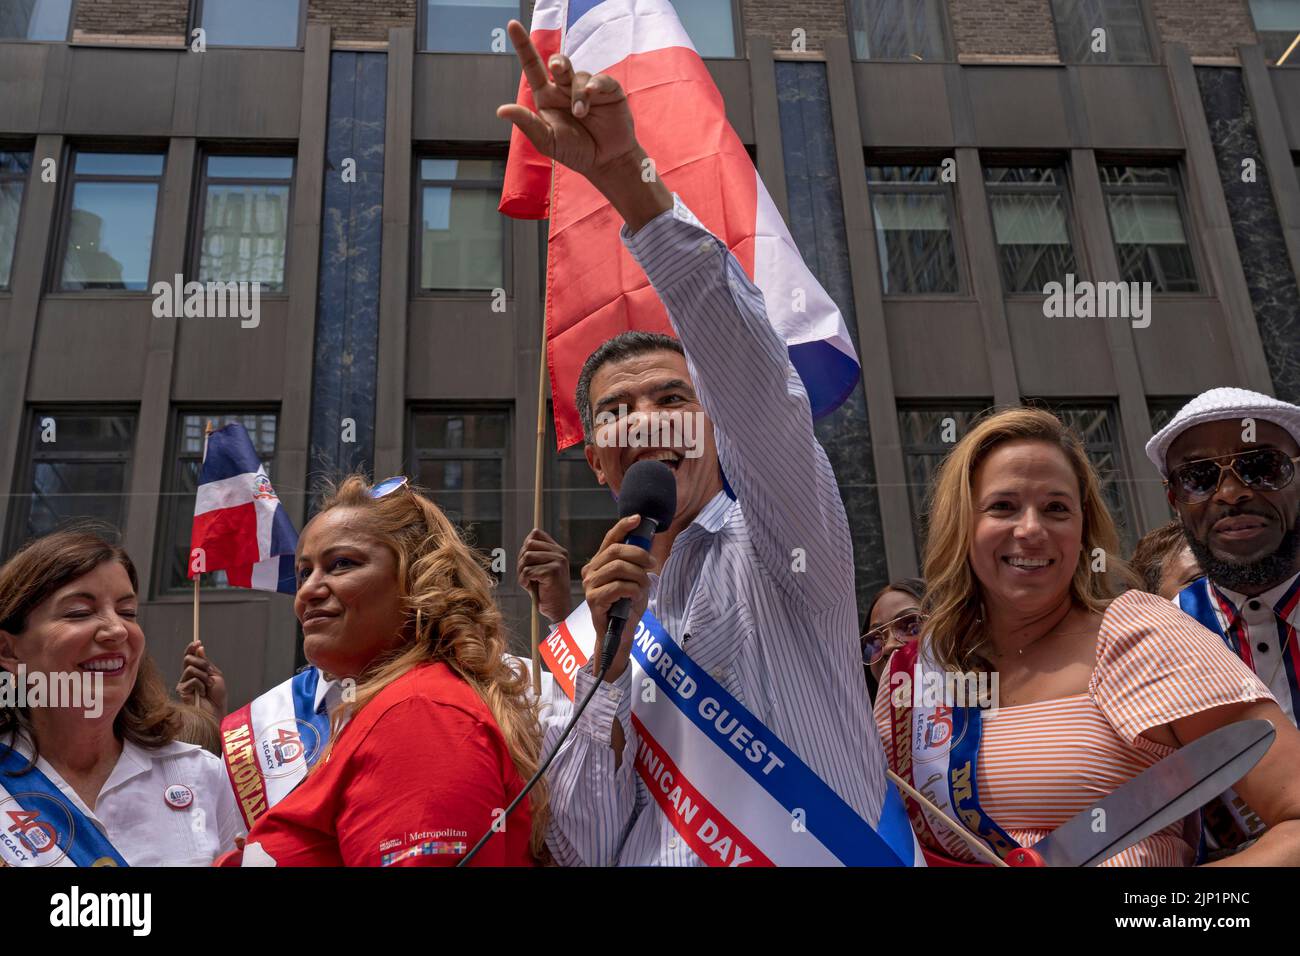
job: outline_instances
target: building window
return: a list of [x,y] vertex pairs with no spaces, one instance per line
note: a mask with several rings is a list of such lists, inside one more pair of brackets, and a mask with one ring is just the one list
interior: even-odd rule
[[938,468],[956,444],[969,430],[983,411],[992,404],[991,400],[951,404],[900,405],[898,410],[900,435],[908,486],[909,499],[913,521],[913,530],[918,556],[923,555],[928,522],[928,500]]
[[1051,0],[1061,60],[1067,63],[1151,63],[1152,55],[1142,8],[1142,0]]
[[157,201],[163,166],[162,154],[101,153],[83,152],[74,156],[71,200],[65,226],[65,241],[60,284],[61,291],[110,289],[140,291],[147,289],[155,225]]
[[942,0],[850,0],[849,12],[855,55],[858,59],[920,61],[945,59]]
[[952,195],[948,184],[941,180],[940,166],[934,165],[868,166],[868,178],[883,284],[884,294],[955,293],[961,289],[953,228]]
[[288,157],[211,155],[205,159],[202,193],[203,205],[198,266],[198,281],[237,281],[258,282],[263,292],[283,292],[289,217],[290,190],[294,160]]
[[617,504],[609,488],[599,483],[585,457],[584,446],[581,442],[557,452],[553,418],[548,411],[547,466],[545,481],[545,511],[543,528],[569,551],[570,579],[580,583],[582,567],[599,552],[604,536],[618,519]]
[[504,547],[504,478],[510,443],[510,415],[504,410],[429,409],[415,411],[411,416],[410,473],[416,484],[428,489],[447,517],[461,529],[467,542],[490,557],[495,548]]
[[300,47],[301,15],[301,0],[195,0],[199,4],[195,19],[205,32],[207,46],[266,47]]
[[1067,404],[1046,400],[1026,400],[1026,404],[1047,408],[1078,435],[1099,479],[1102,496],[1117,527],[1123,554],[1131,554],[1136,545],[1137,539],[1130,487],[1132,481],[1120,450],[1120,441],[1116,418],[1111,406],[1098,404]]
[[136,415],[132,412],[63,407],[35,409],[31,417],[22,478],[17,488],[9,545],[10,553],[26,540],[52,532],[74,521],[92,521],[106,532],[124,528],[127,506],[127,496]]
[[[214,411],[206,413],[181,410],[175,417],[171,470],[164,496],[160,526],[160,572],[157,576],[159,591],[180,592],[191,590],[193,586],[188,574],[193,518],[204,447],[206,423],[211,422],[214,430],[234,421],[242,424],[252,441],[262,465],[274,485],[273,460],[276,446],[277,414],[269,411]],[[201,587],[223,589],[230,588],[224,570],[201,574]]]
[[8,289],[10,285],[12,264],[24,189],[31,165],[31,154],[26,152],[0,152],[0,289]]
[[692,43],[701,57],[727,58],[736,57],[736,43],[732,0],[673,0],[673,6]]
[[1064,282],[1066,274],[1076,272],[1076,261],[1071,239],[1064,171],[1060,167],[1025,166],[1009,167],[985,167],[986,188],[996,240],[998,244],[1004,289],[1009,293],[1042,293],[1047,283]]
[[504,38],[506,25],[512,19],[521,19],[520,3],[516,0],[424,0],[424,50],[431,52],[492,53],[513,53],[513,48],[507,41],[497,42],[498,37]]
[[1152,432],[1154,435],[1166,426],[1181,409],[1191,401],[1192,396],[1171,398],[1167,397],[1153,398],[1148,398],[1147,403]]
[[1168,166],[1137,166],[1102,164],[1099,168],[1121,275],[1126,282],[1151,281],[1153,292],[1196,292],[1199,288],[1192,254],[1185,232],[1177,170]]
[[62,41],[67,40],[72,0],[0,0],[0,40]]
[[1300,5],[1293,0],[1250,0],[1250,7],[1256,31],[1268,62],[1274,65],[1297,65],[1297,48],[1300,44]]
[[497,159],[427,158],[420,161],[421,240],[420,245],[420,291],[468,291],[504,288],[505,262],[504,218],[497,210],[504,176],[505,162]]
[[[1147,402],[1152,434],[1157,433],[1170,423],[1179,410],[1191,401],[1191,396],[1177,398],[1162,397],[1158,398],[1148,398]],[[1171,518],[1176,517],[1176,513],[1170,505],[1168,514]]]

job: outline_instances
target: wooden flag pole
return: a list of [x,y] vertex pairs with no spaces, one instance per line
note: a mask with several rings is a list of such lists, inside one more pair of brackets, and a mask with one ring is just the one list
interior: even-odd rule
[[[543,520],[543,476],[546,423],[547,342],[546,333],[546,296],[543,295],[542,322],[539,350],[534,482],[533,515],[533,528],[540,528]],[[529,591],[532,601],[532,610],[530,628],[531,665],[532,669],[534,694],[540,698],[541,691],[540,628],[539,589]],[[555,180],[555,163],[552,158],[547,212],[549,229],[549,216],[553,207]],[[547,257],[549,276],[549,250]]]
[[[192,637],[192,641],[197,644],[200,640],[200,590],[201,570],[193,576]],[[203,458],[206,458],[208,436],[213,430],[212,421],[207,419],[205,427],[204,436]],[[206,690],[200,686],[195,692],[195,697],[206,695]],[[192,551],[189,559],[193,562],[194,556]]]
[[972,851],[994,866],[1005,867],[1010,866],[995,854],[980,840],[948,816],[931,801],[892,770],[887,770],[886,773],[891,780],[932,814],[951,832],[965,842]]
[[[543,306],[543,323],[538,374],[537,417],[535,451],[535,474],[533,508],[533,527],[540,528],[543,518],[543,485],[542,478],[544,463],[545,428],[546,411],[545,386],[547,379],[545,328],[545,309]],[[539,589],[529,592],[532,597],[532,609],[530,635],[534,693],[539,697],[541,693],[540,628],[540,610],[538,606]]]

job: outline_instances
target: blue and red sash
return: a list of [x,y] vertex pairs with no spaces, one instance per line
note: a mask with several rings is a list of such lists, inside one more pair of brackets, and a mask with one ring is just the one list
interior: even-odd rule
[[[981,707],[953,706],[923,700],[922,689],[937,685],[924,679],[926,674],[938,673],[938,667],[920,652],[922,641],[913,642],[895,652],[878,693],[888,694],[893,746],[890,762],[895,772],[934,803],[949,819],[961,823],[1001,858],[1021,846],[983,810],[978,800],[977,763],[982,730]],[[972,855],[963,842],[940,821],[931,821],[918,801],[904,794],[903,799],[918,836],[928,849],[963,862]]]
[[40,866],[129,866],[126,861],[94,823],[47,777],[34,766],[26,770],[28,757],[0,743],[0,865],[21,867]]
[[[1194,581],[1176,595],[1174,603],[1208,630],[1220,637],[1228,648],[1255,672],[1246,625],[1234,606],[1218,593],[1206,575]],[[1208,804],[1202,813],[1203,827],[1202,841],[1216,848],[1231,849],[1259,836],[1266,828],[1266,823],[1230,788]],[[1288,678],[1292,673],[1287,647],[1294,652],[1294,644],[1284,644],[1284,659],[1288,661]],[[1280,629],[1289,628],[1285,620],[1279,620],[1280,638],[1288,635]]]
[[1178,594],[1174,602],[1186,613],[1192,616],[1204,627],[1219,636],[1230,650],[1254,670],[1252,658],[1244,625],[1233,606],[1217,593],[1207,577],[1202,577],[1191,583]]
[[[917,847],[902,803],[893,787],[886,783],[879,825],[872,827],[765,725],[686,653],[648,611],[638,624],[632,647],[632,687],[649,689],[633,695],[632,722],[637,738],[636,770],[654,800],[684,840],[701,859],[712,866],[809,865],[889,866],[914,865]],[[585,602],[552,632],[540,649],[559,687],[572,699],[575,673],[590,657],[596,637]]]
[[329,738],[329,716],[315,713],[315,699],[320,672],[311,666],[224,718],[221,727],[222,753],[240,811],[248,828],[268,809],[289,793],[304,777],[324,750]]

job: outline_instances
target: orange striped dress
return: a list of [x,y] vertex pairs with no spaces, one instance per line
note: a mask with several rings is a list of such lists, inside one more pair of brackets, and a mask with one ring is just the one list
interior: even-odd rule
[[[1016,841],[1027,847],[1175,749],[1139,736],[1146,730],[1222,704],[1274,699],[1265,686],[1216,636],[1164,598],[1138,591],[1128,591],[1108,606],[1098,633],[1096,662],[1086,694],[984,712],[975,779],[981,807]],[[1107,866],[1184,866],[1193,864],[1198,838],[1196,814],[1151,836],[1100,865]],[[875,715],[887,756],[894,752],[886,681],[875,705]],[[964,846],[959,846],[963,861],[975,859]],[[952,848],[934,848],[953,856]]]

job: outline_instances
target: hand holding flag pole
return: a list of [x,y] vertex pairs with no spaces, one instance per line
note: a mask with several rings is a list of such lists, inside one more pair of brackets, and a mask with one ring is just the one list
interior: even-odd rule
[[[194,644],[201,646],[200,637],[200,587],[201,571],[196,571],[193,576],[192,640]],[[208,437],[213,430],[212,420],[207,420],[205,425],[203,458],[206,458]],[[196,703],[198,697],[206,695],[206,689],[200,681],[195,691]],[[191,548],[190,556],[191,566],[193,566],[194,558],[194,552]]]
[[[209,420],[204,431],[203,455],[198,475],[188,572],[193,581],[192,644],[195,658],[206,659],[200,640],[200,605],[201,573],[223,570],[228,585],[291,594],[297,589],[293,561],[298,536],[285,509],[274,490],[252,442],[243,425],[236,421],[215,429]],[[221,707],[220,694],[210,694],[208,680],[194,680],[196,697],[207,697],[212,707]],[[202,668],[210,677],[212,668]]]
[[[541,528],[543,519],[543,493],[544,451],[546,428],[546,384],[548,380],[546,338],[546,309],[543,303],[542,327],[539,342],[539,351],[533,511],[533,527]],[[543,101],[535,101],[540,109],[553,110],[567,105],[547,77],[541,58],[523,26],[517,21],[511,21],[508,28],[524,69],[526,80],[536,92],[539,83],[547,95]],[[543,123],[547,132],[537,125],[542,122],[538,116],[525,107],[512,104],[498,108],[497,116],[512,119],[527,136],[541,136],[553,148],[547,149],[535,140],[534,145],[551,160],[549,182],[550,202],[554,199],[555,134],[548,125]],[[540,621],[539,588],[528,588],[531,601],[530,640],[533,693],[540,698],[541,692]],[[581,146],[580,137],[573,136],[570,155],[578,155]]]
[[[539,359],[538,378],[533,515],[533,528],[540,528],[542,521],[543,498],[542,493],[545,434],[547,363],[545,321],[545,306],[543,306],[543,319],[541,335],[539,341]],[[541,698],[540,611],[539,601],[540,587],[529,588],[531,602],[530,641],[533,688],[535,697]]]

